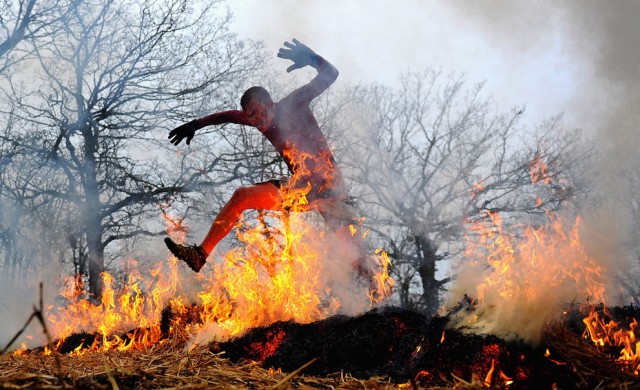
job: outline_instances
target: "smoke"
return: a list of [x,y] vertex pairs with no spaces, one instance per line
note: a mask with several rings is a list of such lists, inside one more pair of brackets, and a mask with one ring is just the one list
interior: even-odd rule
[[[629,0],[610,2],[591,0],[516,2],[506,0],[434,2],[408,1],[393,7],[387,2],[370,1],[366,4],[346,1],[338,8],[321,0],[300,10],[295,2],[283,0],[269,3],[262,8],[254,4],[251,9],[237,9],[240,31],[251,31],[246,35],[263,37],[274,52],[282,41],[295,36],[334,63],[341,71],[340,82],[392,83],[402,69],[421,70],[430,65],[453,71],[464,71],[470,80],[487,80],[486,88],[494,95],[498,106],[504,108],[526,103],[528,117],[537,122],[562,112],[566,129],[581,128],[598,146],[598,157],[590,168],[597,207],[583,204],[581,234],[590,258],[597,260],[612,277],[630,269],[630,254],[625,250],[637,235],[629,208],[638,197],[629,176],[640,172],[640,133],[637,129],[640,103],[640,45],[636,44],[640,33],[637,17],[640,13],[640,2]],[[618,293],[611,282],[607,287],[610,294]],[[570,295],[564,289],[561,297],[554,297],[556,302]]]
[[[597,206],[583,205],[581,212],[585,222],[581,232],[585,250],[607,273],[607,304],[629,304],[620,300],[621,294],[616,278],[622,275],[632,278],[634,267],[631,263],[637,232],[633,227],[638,221],[633,220],[631,207],[637,196],[631,184],[637,180],[640,158],[640,134],[638,130],[640,99],[640,47],[637,43],[640,30],[636,15],[640,15],[640,3],[635,1],[605,2],[594,1],[538,2],[481,1],[477,2],[452,2],[452,10],[486,40],[504,48],[511,56],[526,58],[561,43],[565,66],[570,67],[576,82],[558,113],[564,111],[567,126],[585,129],[598,146],[598,158],[593,162],[591,179]],[[514,312],[501,314],[492,325],[499,323],[502,328],[519,329],[535,340],[542,324],[525,331],[525,324],[532,324],[529,313],[544,319],[551,313],[540,315],[544,309],[571,298],[572,290],[556,290],[541,306],[528,308],[527,312],[518,311],[516,303]],[[457,288],[463,288],[478,284],[477,280],[465,282],[460,279]],[[577,299],[586,298],[575,290]],[[559,74],[567,69],[558,69]]]
[[640,133],[636,131],[639,116],[637,108],[640,101],[640,69],[637,65],[640,58],[640,47],[636,40],[640,33],[640,26],[637,22],[637,16],[640,12],[640,3],[633,1],[623,1],[612,3],[593,1],[542,2],[530,3],[504,1],[496,2],[453,3],[458,5],[457,9],[461,16],[475,25],[480,33],[486,34],[486,39],[507,47],[513,57],[525,56],[543,46],[549,45],[556,39],[562,39],[564,52],[574,65],[579,81],[565,110],[571,125],[586,129],[596,134],[606,152],[602,162],[614,165],[627,162],[636,152],[640,138]]
[[596,135],[607,152],[602,161],[614,166],[629,159],[637,149],[640,133],[635,131],[638,115],[640,72],[640,47],[637,43],[640,27],[636,20],[640,10],[640,3],[628,0],[613,3],[590,0],[519,2],[499,0],[437,2],[409,1],[393,6],[383,1],[369,1],[365,6],[360,2],[345,0],[338,9],[330,1],[318,1],[301,8],[296,1],[281,0],[255,4],[234,4],[235,30],[244,35],[262,38],[274,54],[282,42],[295,36],[335,64],[342,73],[338,83],[361,82],[393,83],[402,69],[423,70],[428,66],[467,73],[469,80],[487,80],[487,86],[500,106],[510,107],[526,103],[528,115],[536,120],[563,112],[568,127],[578,127]]
[[[601,157],[593,168],[598,174],[598,189],[609,202],[585,218],[587,230],[596,237],[609,237],[608,245],[593,245],[590,249],[598,259],[611,259],[618,242],[629,237],[631,222],[623,205],[635,196],[629,189],[628,182],[619,172],[637,170],[640,134],[637,130],[640,102],[640,45],[636,44],[640,33],[637,17],[640,13],[640,3],[632,0],[612,2],[590,0],[554,2],[550,0],[534,2],[492,1],[457,1],[438,4],[420,1],[405,2],[394,8],[384,1],[358,2],[345,0],[337,10],[333,2],[319,1],[301,6],[299,2],[289,1],[265,2],[260,11],[243,13],[239,7],[235,14],[252,38],[263,38],[275,53],[282,42],[295,36],[332,61],[341,71],[340,83],[357,80],[388,82],[396,79],[399,69],[411,67],[421,69],[428,65],[435,65],[450,70],[448,60],[454,59],[455,70],[469,71],[473,78],[486,79],[499,104],[515,105],[524,102],[529,104],[526,112],[553,114],[564,111],[567,126],[582,128],[595,137],[601,148]],[[14,286],[0,283],[0,310],[7,314],[0,317],[0,341],[10,338],[24,323],[37,300],[37,286],[31,285],[18,292]],[[500,54],[495,62],[486,59],[489,47]],[[244,6],[259,8],[249,2]],[[502,64],[506,58],[511,66]]]
[[[585,129],[596,135],[605,152],[601,164],[605,167],[628,163],[635,155],[640,138],[637,126],[639,116],[637,108],[640,102],[640,47],[636,39],[640,34],[640,26],[637,22],[637,16],[640,12],[640,3],[633,1],[622,1],[610,3],[591,0],[556,2],[549,1],[535,2],[484,1],[478,2],[451,2],[465,25],[469,23],[486,40],[504,48],[514,58],[541,54],[545,50],[551,50],[560,40],[563,56],[570,61],[561,61],[557,65],[572,68],[577,82],[565,106],[557,109],[565,112],[569,125]],[[567,69],[555,69],[560,73]]]
[[[32,311],[33,304],[37,303],[37,289],[11,286],[4,280],[0,280],[0,310],[3,314],[0,318],[0,349],[5,348],[10,340],[17,334],[27,321]],[[42,333],[37,328],[35,323],[28,328],[27,333],[32,335]],[[19,347],[19,343],[25,341],[22,339],[12,348]]]
[[633,1],[622,1],[611,3],[591,1],[541,2],[453,2],[455,11],[484,37],[507,49],[513,57],[525,57],[558,39],[562,39],[563,53],[570,60],[578,81],[565,106],[558,108],[565,113],[568,126],[582,128],[594,137],[601,153],[593,168],[596,188],[602,193],[605,203],[600,211],[586,216],[587,221],[596,220],[599,227],[588,222],[588,228],[595,231],[612,232],[609,239],[616,241],[629,233],[626,229],[628,211],[622,206],[635,196],[628,186],[629,178],[620,173],[637,169],[640,146],[640,134],[638,130],[640,99],[640,46],[637,41],[640,31],[636,16],[640,14],[640,3]]
[[[633,1],[618,2],[610,4],[595,1],[567,3],[568,12],[574,16],[570,25],[575,50],[593,69],[591,88],[584,89],[591,98],[576,109],[593,129],[601,154],[596,170],[598,174],[596,184],[605,201],[602,207],[588,215],[589,228],[607,237],[614,250],[609,251],[608,256],[631,260],[631,256],[625,249],[637,250],[637,220],[633,220],[633,202],[639,199],[633,185],[640,171],[640,134],[639,130],[640,116],[640,66],[640,45],[636,44],[640,33],[640,26],[637,22],[637,17],[640,13],[640,3]],[[628,274],[631,268],[626,262],[616,261],[620,274]]]
[[[56,261],[47,261],[42,259],[42,264],[35,261],[31,263],[32,269],[16,278],[12,277],[8,271],[10,268],[8,263],[0,264],[0,269],[5,270],[0,275],[0,326],[0,350],[8,346],[9,341],[20,332],[35,309],[39,307],[40,293],[40,283],[42,283],[42,295],[44,300],[43,304],[46,308],[52,301],[48,298],[55,296],[57,287],[55,282],[59,275],[59,267]],[[21,343],[25,343],[29,348],[46,344],[46,338],[40,323],[34,318],[18,339],[11,345],[11,349],[19,348]],[[20,252],[19,248],[15,249],[14,254]],[[30,253],[26,249],[24,253]]]

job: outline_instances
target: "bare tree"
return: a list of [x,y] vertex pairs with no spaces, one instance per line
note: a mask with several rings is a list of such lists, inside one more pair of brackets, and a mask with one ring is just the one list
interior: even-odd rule
[[193,3],[184,0],[139,2],[110,0],[98,2],[80,2],[68,16],[67,22],[59,32],[30,40],[38,62],[29,64],[37,70],[37,87],[13,77],[3,93],[14,105],[3,114],[14,115],[24,131],[15,131],[8,137],[32,157],[31,164],[38,167],[38,172],[30,177],[14,166],[17,181],[27,190],[26,199],[44,203],[56,200],[64,201],[68,214],[80,218],[78,223],[68,223],[79,228],[86,243],[90,289],[97,296],[101,290],[100,274],[105,268],[105,249],[112,243],[140,235],[158,234],[160,230],[145,218],[157,212],[158,204],[178,193],[193,190],[195,183],[208,184],[202,180],[216,165],[217,155],[189,162],[189,158],[166,149],[166,130],[202,110],[230,105],[246,75],[262,65],[261,44],[236,40],[226,29],[231,16],[217,9],[218,2]]
[[[69,1],[61,0],[49,1],[27,0],[11,1],[5,0],[0,3],[0,76],[10,77],[9,72],[17,67],[18,62],[29,60],[33,58],[32,41],[53,34],[61,29],[68,15],[77,6],[77,0]],[[19,248],[21,226],[19,222],[25,217],[24,209],[28,207],[20,197],[21,187],[11,187],[15,178],[11,173],[10,167],[17,164],[20,155],[23,151],[12,137],[12,131],[16,121],[15,115],[11,114],[3,116],[3,131],[0,137],[0,165],[1,169],[0,192],[0,203],[3,207],[3,212],[0,216],[0,251],[4,256],[4,275],[10,275],[15,276],[19,269],[18,265],[31,258],[35,257],[33,253],[24,253]],[[11,113],[11,104],[4,101],[5,107]]]
[[[404,74],[398,89],[377,86],[352,88],[345,99],[348,103],[339,133],[355,135],[346,149],[339,153],[354,185],[352,192],[357,198],[370,227],[385,244],[394,262],[393,271],[401,304],[433,313],[437,311],[440,291],[450,278],[438,278],[437,268],[441,261],[457,254],[462,247],[465,221],[482,219],[490,212],[516,213],[529,219],[550,209],[557,209],[561,203],[576,194],[577,188],[572,180],[576,154],[570,150],[579,147],[580,133],[561,133],[559,118],[553,118],[533,132],[527,133],[521,124],[523,109],[517,108],[507,113],[496,113],[491,99],[482,96],[482,84],[465,91],[463,77],[444,78],[438,71]],[[536,163],[544,170],[535,174],[547,184],[532,184],[532,171]],[[421,291],[417,300],[410,297],[417,288]]]

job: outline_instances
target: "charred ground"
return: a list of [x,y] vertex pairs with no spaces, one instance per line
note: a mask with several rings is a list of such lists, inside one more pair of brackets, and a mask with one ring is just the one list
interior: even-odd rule
[[[584,313],[579,310],[570,311],[563,319],[546,327],[540,344],[534,347],[518,341],[506,341],[494,336],[471,334],[459,329],[448,329],[449,320],[447,316],[426,317],[421,314],[394,307],[380,307],[356,317],[336,316],[309,324],[278,322],[265,327],[252,329],[241,337],[224,342],[214,342],[200,349],[200,354],[184,352],[185,342],[169,332],[169,325],[177,320],[182,323],[197,321],[198,306],[192,306],[192,311],[178,315],[164,310],[161,326],[164,338],[173,347],[154,347],[134,354],[143,354],[145,358],[138,358],[124,370],[114,362],[127,360],[110,350],[107,358],[96,359],[94,355],[73,357],[85,364],[97,359],[101,371],[75,379],[71,369],[59,373],[52,363],[47,369],[42,353],[35,350],[25,356],[0,356],[0,387],[24,386],[41,387],[53,386],[110,387],[115,380],[121,388],[155,388],[167,386],[171,369],[165,366],[170,361],[178,365],[177,374],[172,374],[177,383],[188,384],[188,376],[208,372],[234,372],[235,379],[205,379],[222,387],[242,385],[242,373],[250,369],[252,380],[246,379],[246,387],[274,386],[284,377],[290,384],[318,388],[352,388],[347,383],[356,383],[355,388],[374,377],[392,387],[402,383],[416,387],[435,387],[446,388],[461,384],[480,387],[537,389],[544,388],[611,388],[640,386],[640,381],[629,368],[616,361],[621,349],[613,347],[597,347],[585,337]],[[629,323],[640,318],[640,311],[636,306],[596,309],[620,323]],[[63,353],[94,341],[97,335],[82,332],[69,337],[60,345],[59,352]],[[293,378],[286,379],[286,374],[297,369],[312,362]],[[158,372],[150,370],[146,360],[154,361],[162,369]],[[264,376],[259,382],[254,375],[259,368]],[[132,337],[137,331],[133,330],[121,337]],[[110,371],[104,370],[110,363],[114,368]],[[46,378],[42,383],[35,378]],[[28,367],[29,372],[20,372]]]

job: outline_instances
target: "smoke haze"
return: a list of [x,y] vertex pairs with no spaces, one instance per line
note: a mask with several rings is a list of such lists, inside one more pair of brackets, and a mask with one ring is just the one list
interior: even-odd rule
[[[595,138],[601,147],[601,157],[594,168],[598,175],[599,190],[612,202],[597,215],[585,216],[588,230],[598,237],[608,234],[612,239],[629,238],[628,224],[624,224],[626,211],[619,206],[636,194],[629,193],[628,182],[617,174],[621,168],[636,169],[639,160],[640,135],[638,131],[640,100],[640,25],[637,21],[640,14],[640,2],[630,0],[611,2],[590,0],[519,2],[496,0],[438,2],[415,0],[399,2],[346,0],[339,3],[327,0],[303,3],[292,0],[272,0],[228,3],[237,20],[233,27],[243,38],[262,39],[275,55],[283,41],[296,37],[335,64],[341,72],[337,87],[350,83],[369,82],[392,84],[402,70],[423,70],[429,66],[440,67],[445,71],[465,72],[471,82],[487,80],[486,89],[493,95],[502,110],[525,102],[528,118],[534,122],[564,111],[566,126],[582,128]],[[29,287],[22,293],[3,285],[0,289],[0,309],[5,313],[0,320],[0,341],[9,339],[24,323],[37,300],[37,288]],[[610,247],[598,246],[589,249],[595,253],[611,254],[616,244],[610,243]],[[275,62],[284,75],[285,63]]]
[[[632,227],[627,206],[638,197],[629,184],[629,177],[623,174],[638,170],[640,142],[639,122],[640,92],[640,45],[636,42],[640,34],[640,25],[637,21],[640,14],[640,3],[636,1],[603,2],[591,1],[539,2],[524,2],[492,1],[490,6],[485,2],[453,2],[455,11],[463,19],[467,20],[484,36],[510,51],[514,57],[528,57],[537,47],[552,45],[560,39],[564,55],[572,61],[576,82],[564,107],[557,107],[566,114],[567,126],[585,129],[595,139],[599,152],[599,159],[594,162],[593,178],[596,190],[601,193],[604,202],[598,210],[585,210],[586,233],[603,239],[602,246],[590,248],[603,262],[608,256],[610,269],[628,270],[627,265],[617,261],[625,256],[617,252],[627,243],[637,241],[637,233]],[[615,265],[612,258],[617,258]]]
[[[638,109],[640,105],[640,46],[636,43],[640,34],[640,24],[636,22],[640,12],[640,3],[632,1],[615,2],[581,1],[553,2],[515,2],[499,1],[487,6],[486,2],[454,2],[456,12],[489,39],[506,48],[514,56],[528,57],[538,48],[544,45],[554,45],[560,38],[564,55],[571,60],[576,81],[564,107],[558,107],[565,115],[567,126],[581,128],[594,138],[599,151],[598,158],[591,169],[594,188],[601,196],[602,202],[597,209],[585,207],[583,211],[585,225],[582,231],[582,240],[590,256],[603,266],[609,277],[631,274],[634,266],[628,262],[634,257],[627,252],[628,244],[637,241],[637,232],[633,227],[629,205],[638,197],[629,184],[630,178],[624,174],[638,170],[640,139]],[[522,324],[535,324],[531,319],[532,314],[538,318],[548,318],[549,302],[566,302],[576,298],[582,299],[578,291],[566,290],[561,291],[554,287],[547,303],[535,305],[524,312],[518,310],[518,304],[514,305],[515,310],[502,318],[494,318],[490,326],[515,329],[525,330]],[[621,295],[615,279],[607,282],[607,304],[630,304]],[[543,322],[531,330],[533,339],[542,328]]]
[[[486,80],[486,90],[493,95],[500,110],[526,103],[526,118],[532,125],[562,112],[565,127],[583,129],[586,135],[593,138],[598,148],[598,157],[591,168],[594,188],[602,202],[597,209],[584,207],[583,241],[589,254],[613,274],[630,270],[629,253],[623,253],[624,244],[637,242],[637,231],[633,229],[629,208],[638,197],[623,172],[640,172],[640,133],[637,129],[640,117],[640,22],[640,2],[630,0],[611,2],[588,0],[518,2],[503,0],[461,1],[406,1],[393,3],[381,1],[343,1],[338,8],[335,2],[319,1],[302,5],[292,0],[246,2],[235,9],[236,30],[241,36],[260,37],[274,53],[283,41],[296,37],[333,62],[342,73],[336,85],[351,83],[372,83],[392,84],[403,70],[421,71],[431,66],[450,72],[463,72],[471,83]],[[563,290],[562,299],[571,299],[572,291]]]
[[245,1],[234,5],[235,24],[231,28],[240,35],[263,40],[274,54],[283,41],[296,37],[333,62],[342,72],[337,84],[360,82],[393,83],[402,70],[423,70],[430,66],[441,67],[446,71],[465,72],[471,82],[486,80],[488,88],[503,110],[525,102],[528,115],[534,122],[558,113],[564,113],[568,127],[578,127],[599,135],[609,148],[624,152],[635,152],[639,137],[635,129],[638,117],[637,109],[640,98],[640,69],[637,65],[640,58],[640,45],[636,45],[640,30],[637,18],[640,13],[640,3],[629,0],[612,3],[592,0],[555,2],[548,0],[533,2],[515,2],[499,0],[437,2],[429,1],[407,1],[392,5],[384,1],[343,1],[338,8],[333,1],[318,1],[302,6],[294,0],[274,0],[265,2]]
[[621,1],[613,3],[595,1],[537,2],[523,2],[493,1],[490,6],[485,2],[453,2],[460,16],[476,26],[479,32],[511,52],[514,57],[527,56],[538,48],[553,45],[558,39],[562,39],[562,50],[575,66],[577,82],[566,107],[560,107],[570,121],[570,125],[583,128],[597,134],[606,152],[605,160],[623,162],[634,156],[640,139],[637,129],[640,94],[640,46],[636,43],[640,34],[640,25],[636,22],[640,11],[640,3],[633,1]]

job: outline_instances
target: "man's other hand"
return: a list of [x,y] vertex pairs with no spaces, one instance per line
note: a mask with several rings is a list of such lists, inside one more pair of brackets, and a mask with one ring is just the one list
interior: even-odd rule
[[317,61],[318,55],[311,49],[294,38],[291,43],[287,42],[284,42],[284,47],[280,49],[277,55],[279,58],[288,59],[295,63],[287,68],[287,72],[304,67],[308,65],[314,65]]
[[184,124],[170,131],[168,138],[169,138],[171,143],[177,146],[186,137],[186,144],[189,145],[191,141],[195,134],[195,131],[203,127],[195,120]]

